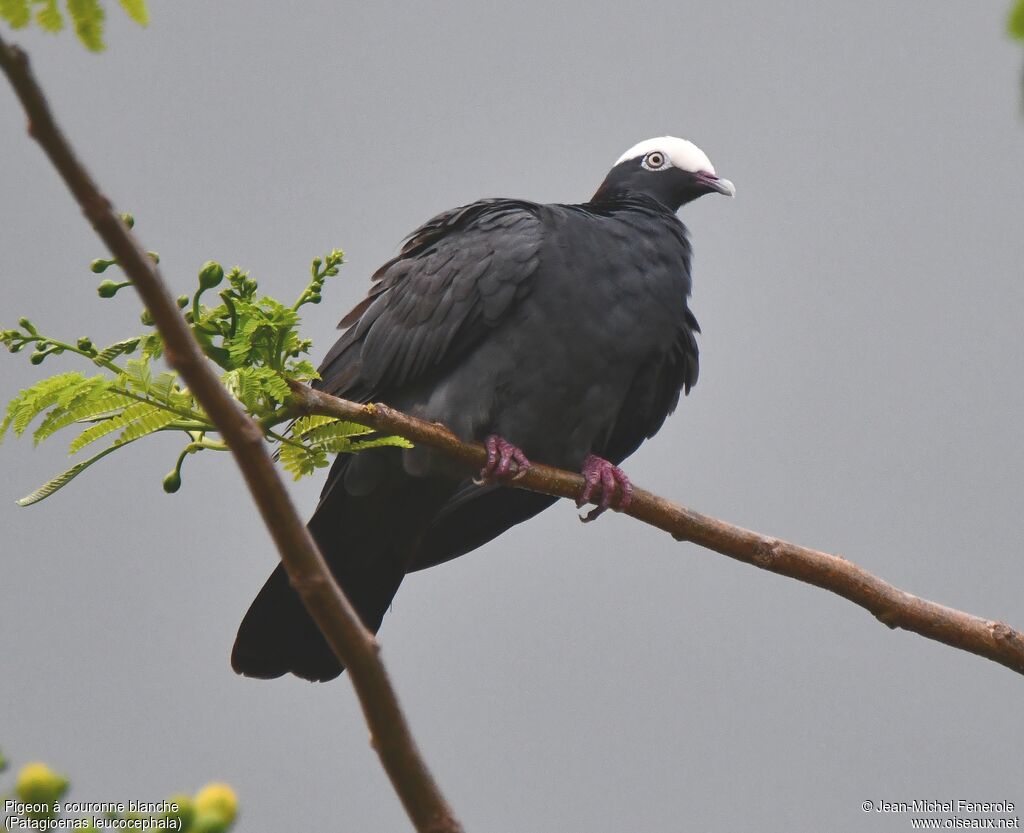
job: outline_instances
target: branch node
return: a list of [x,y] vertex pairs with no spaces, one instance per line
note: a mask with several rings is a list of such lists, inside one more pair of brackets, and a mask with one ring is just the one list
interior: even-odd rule
[[[989,629],[994,641],[1002,647],[1010,650],[1019,655],[1024,655],[1024,635],[1005,623],[1000,621],[991,621],[988,625]],[[1017,666],[1024,671],[1024,662],[1020,662]]]
[[891,629],[896,629],[899,625],[901,618],[901,611],[897,608],[885,607],[887,608],[877,611],[872,611],[873,615],[884,625]]
[[756,565],[763,568],[767,568],[779,557],[781,550],[781,543],[778,539],[764,536],[760,538],[757,543],[754,550],[753,559]]

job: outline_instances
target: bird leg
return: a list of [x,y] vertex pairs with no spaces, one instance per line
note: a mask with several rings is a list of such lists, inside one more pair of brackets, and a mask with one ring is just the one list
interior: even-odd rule
[[487,461],[474,481],[479,485],[490,482],[513,481],[520,479],[532,465],[521,449],[499,436],[492,434],[487,437],[484,444],[487,451]]
[[[589,522],[594,520],[610,507],[618,511],[628,508],[632,498],[633,488],[628,476],[617,466],[598,456],[590,454],[586,458],[581,472],[586,482],[576,503],[578,509],[588,502],[595,502],[597,506],[580,519],[584,522]],[[599,499],[594,500],[595,493],[599,493]]]

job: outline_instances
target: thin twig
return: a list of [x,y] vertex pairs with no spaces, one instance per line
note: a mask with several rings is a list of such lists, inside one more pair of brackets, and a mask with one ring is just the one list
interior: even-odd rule
[[[900,628],[985,657],[1024,675],[1024,634],[1001,622],[985,619],[908,594],[838,555],[821,552],[747,530],[678,505],[635,486],[632,499],[625,513],[671,534],[676,540],[692,542],[742,562],[829,590],[866,609],[890,628]],[[444,426],[415,418],[378,403],[364,405],[344,400],[293,382],[293,396],[299,413],[337,416],[430,447],[467,466],[467,470],[479,470],[487,459],[483,445],[464,443]],[[584,479],[578,474],[535,463],[523,476],[512,484],[516,487],[574,500],[583,489]]]
[[377,644],[335,582],[323,558],[296,511],[268,453],[261,428],[242,411],[211,370],[152,260],[111,206],[73,152],[53,118],[45,98],[30,69],[25,52],[0,40],[0,63],[29,117],[29,134],[41,145],[89,220],[138,291],[164,340],[166,361],[178,370],[231,449],[273,539],[292,583],[337,656],[347,668],[372,734],[372,742],[416,830],[431,833],[459,833],[462,829],[420,755],[380,658]]

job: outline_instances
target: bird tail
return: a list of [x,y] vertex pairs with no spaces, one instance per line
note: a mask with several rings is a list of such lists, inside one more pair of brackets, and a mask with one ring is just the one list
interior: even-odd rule
[[[340,481],[328,488],[308,526],[333,574],[368,629],[376,633],[400,585],[430,519],[448,495],[429,480],[403,477],[361,496],[349,495]],[[254,600],[239,627],[231,658],[233,670],[243,675],[267,679],[290,673],[310,681],[326,681],[335,678],[344,670],[289,581],[282,565],[278,565]]]

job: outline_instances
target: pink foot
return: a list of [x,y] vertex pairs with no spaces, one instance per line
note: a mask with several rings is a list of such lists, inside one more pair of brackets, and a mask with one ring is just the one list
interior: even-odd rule
[[[580,519],[585,522],[593,521],[610,507],[617,511],[626,509],[631,501],[633,488],[627,475],[618,467],[602,458],[592,454],[586,457],[582,470],[585,485],[576,503],[578,508],[589,502],[595,502],[597,506]],[[594,500],[595,493],[599,493],[599,499]]]
[[484,442],[487,452],[487,461],[475,481],[479,484],[490,482],[513,481],[520,479],[531,467],[531,463],[521,450],[498,435],[489,435]]

